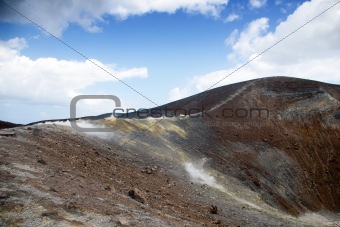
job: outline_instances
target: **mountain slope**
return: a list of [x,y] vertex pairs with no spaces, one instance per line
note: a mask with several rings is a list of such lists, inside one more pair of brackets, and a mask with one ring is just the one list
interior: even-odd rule
[[[166,117],[138,119],[133,113],[127,118],[92,118],[97,120],[78,120],[82,127],[101,127],[112,128],[110,133],[79,133],[68,127],[68,123],[55,121],[14,128],[17,137],[1,137],[0,149],[1,161],[0,176],[1,180],[0,197],[1,206],[0,221],[8,225],[15,223],[28,226],[40,225],[51,226],[59,225],[142,226],[221,226],[236,225],[333,226],[340,223],[340,191],[339,187],[340,173],[339,155],[340,149],[340,86],[286,77],[274,77],[243,82],[218,88],[159,107],[179,117]],[[195,109],[194,114],[188,116],[190,109]]]
[[[208,151],[202,151],[207,157],[211,157],[213,165],[222,173],[238,178],[251,188],[261,194],[263,199],[270,204],[295,215],[310,210],[315,211],[326,209],[336,212],[340,211],[340,112],[340,86],[327,84],[314,81],[283,77],[275,77],[244,82],[219,88],[167,105],[167,108],[176,109],[183,108],[187,110],[196,106],[203,106],[207,114],[201,115],[204,123],[214,135],[214,146]],[[192,134],[205,134],[204,130],[194,129]],[[193,101],[185,105],[192,97]]]

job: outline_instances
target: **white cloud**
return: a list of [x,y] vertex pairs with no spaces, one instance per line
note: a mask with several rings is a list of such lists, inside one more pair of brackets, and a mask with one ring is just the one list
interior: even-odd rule
[[17,51],[19,51],[28,47],[26,40],[24,38],[20,38],[16,37],[16,38],[11,39],[5,42],[1,41],[0,42],[1,46],[2,46],[12,49],[17,53]]
[[172,89],[169,94],[170,96],[170,100],[173,101],[181,99],[188,96],[190,93],[190,88],[183,88],[175,87],[177,88]]
[[229,36],[225,41],[226,46],[227,45],[231,45],[230,46],[234,45],[238,37],[239,33],[237,29],[235,29]]
[[227,22],[232,22],[240,18],[240,15],[239,15],[235,13],[230,13],[232,14],[229,14],[227,18],[226,17],[225,22],[226,22],[229,23]]
[[283,2],[283,0],[275,0],[275,5],[281,5]]
[[[230,68],[209,73],[205,75],[193,77],[185,87],[185,94],[189,95],[209,88],[216,83],[221,80],[217,86],[258,78],[272,76],[289,76],[315,80],[333,83],[340,83],[340,78],[339,74],[340,70],[340,6],[335,7],[286,39],[268,51],[246,66],[224,79],[223,78],[234,71],[243,64],[257,55],[284,37],[322,11],[330,6],[334,1],[313,0],[313,1],[302,4],[295,12],[288,16],[286,20],[280,23],[272,32],[268,32],[269,22],[268,18],[261,18],[253,21],[242,31],[234,31],[226,41],[232,47],[233,51],[228,55],[228,59],[235,61],[235,66]],[[178,93],[183,90],[178,87]]]
[[256,8],[260,8],[265,6],[267,1],[268,0],[249,0],[249,3],[251,7]]
[[94,59],[83,61],[79,61],[59,60],[55,58],[39,58],[35,60],[31,59],[27,56],[21,55],[20,50],[27,46],[25,39],[19,38],[15,38],[4,42],[0,42],[0,97],[7,99],[23,100],[34,103],[43,103],[51,105],[68,105],[70,101],[74,96],[79,94],[86,88],[99,82],[113,82],[117,80],[93,64],[91,60],[101,67],[105,69],[121,80],[126,78],[137,77],[143,78],[147,77],[147,68],[134,68],[121,70],[117,70],[114,66],[104,64]]
[[[239,56],[240,57],[248,57],[249,55],[250,54],[254,52],[257,47],[258,43],[259,42],[260,42],[262,37],[267,31],[269,27],[268,23],[270,19],[266,18],[261,18],[251,22],[246,29],[240,33],[238,40],[237,39],[235,35],[235,34],[239,32],[237,30],[233,31],[227,40],[230,43],[232,43],[232,47],[234,51],[234,52],[227,57],[230,59],[234,59]],[[233,40],[234,43],[230,42]]]
[[[160,0],[108,0],[88,1],[72,0],[64,1],[42,0],[16,0],[14,1],[9,1],[6,4],[10,5],[17,10],[43,27],[48,31],[57,36],[61,36],[62,32],[68,27],[71,22],[79,25],[89,32],[97,32],[102,29],[95,24],[104,21],[103,16],[110,15],[122,19],[124,19],[132,15],[141,15],[146,13],[155,12],[173,13],[180,9],[190,13],[199,13],[216,17],[218,16],[220,11],[228,2],[228,0]],[[15,22],[28,23],[28,21],[7,7],[3,5],[0,9],[0,20],[11,22]]]

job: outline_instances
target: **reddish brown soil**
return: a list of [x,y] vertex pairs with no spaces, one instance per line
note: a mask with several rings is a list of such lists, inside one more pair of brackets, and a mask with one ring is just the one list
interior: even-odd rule
[[[310,212],[327,212],[334,216],[335,222],[340,220],[336,213],[340,213],[340,86],[283,77],[276,77],[245,82],[218,88],[166,105],[170,109],[204,108],[211,117],[187,118],[171,122],[185,132],[185,137],[164,126],[164,132],[148,130],[135,126],[117,128],[111,139],[100,139],[75,132],[65,126],[45,125],[15,128],[16,137],[0,137],[0,224],[11,226],[67,225],[80,226],[232,226],[240,225],[297,226],[306,224],[299,221],[298,216]],[[205,185],[192,183],[185,173],[182,163],[170,162],[170,157],[178,155],[176,149],[193,158],[208,158],[210,167],[228,180],[231,189],[236,186],[250,190],[277,211],[269,212],[254,209]],[[269,117],[222,117],[223,109],[251,109],[254,108],[268,109]],[[42,136],[33,136],[33,130],[36,126],[42,130]],[[240,193],[236,195],[243,200],[250,195]],[[130,144],[121,142],[127,138],[135,138]]]
[[[182,108],[188,110],[202,105],[209,115],[204,115],[203,121],[210,129],[215,136],[211,144],[217,144],[212,151],[203,150],[207,157],[211,157],[216,168],[224,173],[238,178],[254,190],[261,193],[265,201],[294,215],[298,215],[308,210],[317,211],[325,209],[340,213],[340,86],[327,84],[314,81],[283,77],[274,77],[239,83],[215,89],[166,105],[170,109],[177,109]],[[250,117],[250,109],[268,109],[269,117],[263,114],[260,118],[256,111]],[[207,135],[203,130],[191,130],[194,137],[198,138]],[[241,117],[235,116],[238,109],[246,110],[249,115],[243,116],[244,111],[239,112]],[[227,118],[222,117],[223,109],[227,109]],[[278,188],[285,188],[285,193],[280,192]]]
[[[81,221],[77,222],[75,218],[66,218],[64,212],[72,213],[96,213],[113,218],[110,224],[115,225],[123,222],[130,226],[143,223],[137,218],[150,217],[144,224],[153,226],[164,225],[178,226],[191,225],[210,225],[219,217],[210,213],[208,204],[193,200],[186,185],[166,174],[162,168],[157,166],[138,166],[110,152],[118,147],[107,144],[99,143],[92,139],[76,134],[71,134],[68,130],[57,128],[63,126],[48,126],[53,128],[43,130],[43,137],[32,136],[30,129],[17,129],[17,138],[2,138],[0,150],[1,169],[0,174],[2,189],[0,198],[2,218],[10,227],[25,223],[24,212],[34,210],[38,205],[43,207],[43,212],[31,213],[30,220],[34,217],[52,219],[52,222],[62,222],[72,225],[82,225]],[[23,189],[17,188],[12,184],[29,185],[36,190],[47,193],[61,201],[58,205],[53,199],[37,196]],[[138,202],[128,196],[128,191],[134,188],[138,188],[145,198],[145,203]],[[14,174],[13,170],[22,171],[33,175],[37,178],[24,177]],[[38,171],[33,171],[20,169],[20,165],[28,166]],[[13,211],[14,215],[5,213]],[[6,191],[10,188],[14,191]]]

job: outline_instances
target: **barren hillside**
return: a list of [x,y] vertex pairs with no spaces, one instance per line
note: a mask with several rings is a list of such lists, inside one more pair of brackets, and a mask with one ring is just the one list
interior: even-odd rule
[[68,122],[49,122],[1,130],[1,132],[16,132],[14,137],[0,136],[0,226],[195,226],[340,226],[340,220],[340,86],[286,77],[273,77],[239,83],[218,88],[159,107],[172,115],[176,109],[177,117],[139,118],[135,115],[125,118],[104,118],[96,120],[78,120],[79,125],[86,127],[101,127],[112,128],[110,133],[81,133],[70,128]]

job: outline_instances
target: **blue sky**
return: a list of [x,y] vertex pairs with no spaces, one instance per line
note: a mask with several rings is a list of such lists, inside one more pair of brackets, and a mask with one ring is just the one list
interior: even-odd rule
[[[131,87],[150,99],[152,103],[86,60],[54,37],[41,30],[2,3],[0,13],[0,78],[0,119],[20,123],[27,123],[38,120],[69,117],[69,104],[73,96],[80,94],[110,94],[118,96],[122,101],[123,107],[153,107],[155,103],[159,105],[203,91],[230,73],[237,67],[327,8],[337,3],[337,1],[320,1],[252,0],[248,1],[204,0],[170,1],[133,0],[99,1],[97,5],[88,1],[80,3],[71,0],[58,2],[37,0],[30,1],[4,1],[79,52],[108,70]],[[340,37],[340,4],[337,4],[308,25],[243,69],[220,82],[218,86],[261,77],[283,75],[317,80],[339,84],[340,51],[338,41]],[[103,102],[98,103],[84,102],[79,105],[79,115],[98,114],[112,111],[112,103]]]

